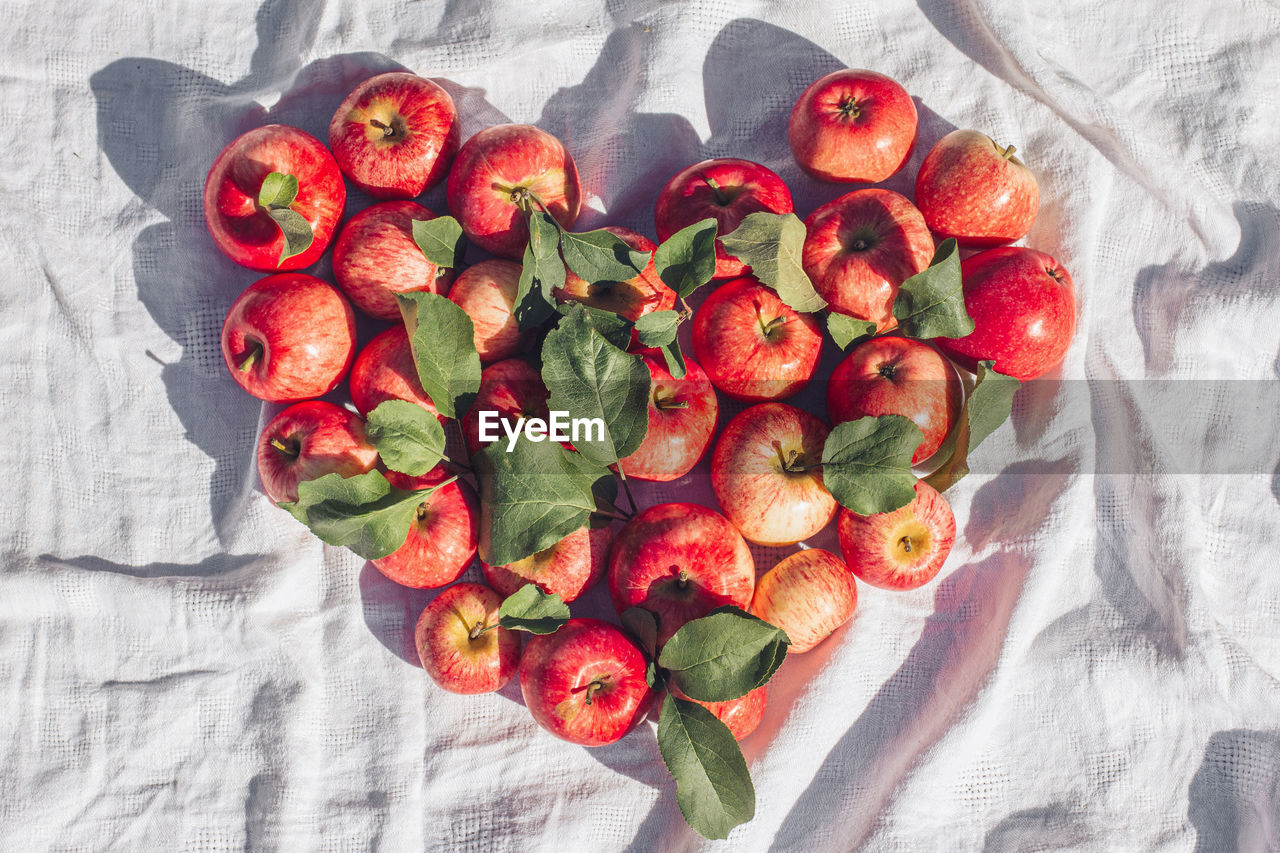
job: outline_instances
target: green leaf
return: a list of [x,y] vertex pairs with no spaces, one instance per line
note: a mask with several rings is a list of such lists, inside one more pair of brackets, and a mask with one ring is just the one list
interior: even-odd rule
[[558,304],[557,311],[562,315],[567,315],[576,306],[580,306],[585,312],[589,323],[614,346],[624,350],[630,346],[633,326],[632,322],[620,315],[610,311],[570,301]]
[[647,431],[650,373],[639,356],[626,353],[606,340],[590,323],[580,306],[569,309],[556,328],[547,335],[542,348],[542,377],[549,392],[548,409],[566,411],[573,418],[599,418],[604,424],[603,438],[573,442],[575,448],[590,461],[603,466],[612,465],[638,448]]
[[657,645],[657,618],[651,611],[641,607],[630,607],[621,614],[621,622],[635,637],[639,642],[643,650],[651,657],[655,656]]
[[398,550],[405,542],[418,508],[434,491],[452,480],[421,490],[403,490],[392,487],[380,471],[373,471],[347,478],[335,473],[300,483],[298,502],[279,504],[304,523],[327,544],[346,547],[367,560],[380,559]]
[[655,268],[663,282],[681,297],[686,298],[714,277],[716,262],[715,240],[717,232],[717,221],[713,218],[707,218],[684,228],[672,235],[657,248],[654,257]]
[[938,337],[961,338],[973,332],[974,324],[965,307],[958,247],[955,238],[947,238],[938,247],[928,268],[905,280],[900,287],[893,308],[893,313],[906,336],[922,339]]
[[828,436],[823,449],[823,483],[841,505],[862,516],[893,511],[914,500],[914,485],[917,480],[911,470],[911,457],[923,438],[922,431],[909,419],[899,415],[869,416],[836,425]]
[[570,619],[570,609],[557,594],[544,592],[534,584],[528,583],[504,600],[499,610],[500,625],[509,630],[519,630],[539,635],[552,634]]
[[600,229],[584,233],[561,231],[560,246],[564,261],[579,277],[591,284],[603,282],[623,282],[638,276],[648,264],[650,253],[633,250],[625,241],[607,230]]
[[994,361],[986,360],[978,363],[975,384],[967,397],[955,430],[952,453],[946,461],[925,480],[939,492],[945,491],[969,473],[967,455],[1010,416],[1014,396],[1020,385],[1019,380],[994,371]]
[[420,476],[435,467],[443,458],[446,440],[444,430],[437,418],[417,404],[401,400],[386,400],[369,413],[365,429],[368,441],[376,448],[382,461],[389,469],[412,476]]
[[510,452],[506,452],[504,442],[496,442],[475,455],[482,499],[480,549],[482,558],[491,565],[504,565],[518,561],[548,548],[586,524],[597,505],[597,497],[609,489],[600,482],[614,480],[608,468],[593,465],[554,441],[531,442],[522,434]]
[[299,189],[299,182],[296,176],[287,173],[271,172],[266,177],[261,185],[258,200],[259,205],[267,209],[282,208],[288,208],[294,201]]
[[847,350],[854,342],[859,342],[874,335],[879,325],[873,321],[864,321],[831,310],[827,315],[826,319],[828,331],[836,344],[841,350]]
[[676,799],[682,814],[689,826],[707,839],[725,839],[733,828],[752,819],[755,813],[755,790],[741,750],[728,727],[703,706],[695,702],[677,698],[668,693],[663,702],[657,732],[659,751],[677,786]]
[[664,645],[658,659],[659,666],[670,671],[676,686],[692,699],[717,702],[736,699],[767,683],[785,658],[789,641],[784,631],[738,608],[729,606],[716,609],[710,615],[684,623]]
[[459,418],[470,408],[480,387],[481,363],[475,347],[473,323],[464,310],[444,296],[423,292],[397,293],[403,319],[408,333],[420,383],[438,411],[447,418]]
[[553,296],[555,290],[565,285],[565,268],[559,252],[560,230],[558,223],[548,213],[532,209],[529,214],[528,227],[530,239],[523,256],[522,272],[518,282],[514,313],[520,330],[535,328],[554,315],[556,303]]
[[735,231],[721,238],[721,242],[727,252],[751,267],[751,272],[757,279],[777,292],[780,299],[797,312],[810,313],[823,309],[827,304],[815,290],[811,281],[805,273],[801,261],[806,230],[803,222],[793,214],[777,214],[765,212],[750,213]]
[[465,250],[465,240],[462,228],[455,218],[449,216],[442,216],[427,220],[412,220],[412,234],[414,241],[428,261],[441,269],[451,269],[460,266]]
[[669,372],[676,380],[686,376],[687,369],[677,336],[680,319],[680,314],[673,310],[665,310],[641,316],[637,321],[635,327],[641,346],[659,348],[662,352]]
[[282,263],[289,258],[305,252],[311,245],[313,241],[313,233],[310,225],[302,215],[291,209],[269,209],[265,212],[274,220],[284,236],[284,245],[278,261],[278,265]]

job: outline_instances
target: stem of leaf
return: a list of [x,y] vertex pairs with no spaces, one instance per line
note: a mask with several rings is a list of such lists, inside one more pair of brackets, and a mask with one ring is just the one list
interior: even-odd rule
[[632,493],[629,483],[620,463],[619,463],[617,472],[626,493],[633,517],[638,510],[636,502]]

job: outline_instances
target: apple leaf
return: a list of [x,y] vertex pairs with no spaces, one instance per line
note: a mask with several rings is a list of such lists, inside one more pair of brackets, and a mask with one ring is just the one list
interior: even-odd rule
[[727,252],[751,267],[751,272],[759,281],[776,291],[780,299],[797,312],[810,313],[826,308],[827,303],[817,292],[803,268],[801,260],[806,231],[803,221],[793,214],[777,214],[766,212],[756,212],[748,215],[734,232],[721,238],[721,242]]
[[673,310],[664,310],[641,316],[636,322],[635,327],[640,344],[646,347],[659,348],[662,352],[669,372],[674,379],[681,379],[686,375],[687,369],[677,336],[680,320],[680,314]]
[[717,221],[713,218],[707,218],[677,231],[659,246],[654,255],[655,268],[662,281],[682,298],[686,298],[714,277],[716,262],[715,242],[717,231]]
[[287,208],[294,202],[299,189],[299,181],[295,175],[278,172],[271,172],[264,179],[260,187],[258,202],[260,206],[267,208]]
[[613,233],[603,229],[583,233],[561,231],[560,246],[564,261],[573,272],[590,284],[626,281],[639,275],[648,264],[650,253],[632,250],[627,243]]
[[482,499],[479,547],[482,559],[491,565],[506,565],[545,550],[586,524],[608,488],[602,481],[614,482],[611,472],[552,441],[532,442],[522,433],[510,453],[498,442],[478,452],[474,458]]
[[620,618],[622,623],[636,638],[647,655],[652,658],[656,655],[657,643],[657,617],[650,611],[641,607],[631,607],[624,611]]
[[565,284],[565,267],[559,251],[561,229],[553,217],[543,211],[531,210],[529,214],[528,227],[530,238],[523,255],[521,275],[518,282],[514,313],[520,330],[535,328],[554,315],[556,304],[552,293]]
[[659,751],[677,786],[676,795],[677,803],[687,824],[706,839],[725,839],[733,828],[752,819],[755,813],[755,790],[742,752],[728,727],[703,706],[695,702],[678,698],[668,693],[663,702],[657,732]]
[[965,307],[958,246],[955,238],[947,238],[937,248],[929,267],[905,280],[900,286],[893,308],[893,313],[906,336],[921,339],[940,337],[961,338],[973,332],[974,324]]
[[346,547],[367,560],[380,559],[398,550],[405,542],[419,506],[438,488],[449,483],[452,479],[424,490],[404,490],[393,487],[381,472],[375,470],[348,478],[335,473],[299,483],[299,497],[297,502],[279,504],[308,526],[317,536],[328,544]]
[[604,426],[603,435],[574,443],[575,448],[587,459],[601,466],[612,465],[638,448],[645,436],[648,424],[648,398],[650,391],[650,374],[639,356],[627,353],[612,344],[593,328],[581,306],[571,306],[555,329],[547,334],[542,350],[542,378],[549,392],[548,409],[568,412],[571,418],[601,419]]
[[552,634],[570,619],[569,607],[557,594],[544,592],[536,584],[528,583],[504,600],[499,610],[500,626],[509,630],[519,630],[539,635]]
[[481,363],[475,346],[473,323],[464,310],[444,296],[425,292],[397,293],[403,319],[409,336],[418,377],[423,388],[439,412],[446,417],[459,418],[469,410],[479,390],[481,378]]
[[631,342],[633,323],[620,315],[610,311],[570,301],[558,304],[557,311],[562,315],[568,315],[575,305],[580,305],[592,327],[616,347],[624,350],[628,348]]
[[790,640],[784,631],[736,607],[719,607],[708,615],[688,622],[679,628],[663,647],[658,658],[659,667],[668,670],[675,685],[690,698],[702,701],[726,701],[738,698],[767,683],[785,658]]
[[412,234],[414,241],[428,261],[440,269],[452,269],[460,266],[465,252],[465,240],[462,227],[452,216],[441,216],[428,220],[412,220]]
[[827,313],[826,321],[828,332],[839,349],[846,350],[855,342],[859,342],[874,335],[879,327],[875,321],[865,321],[834,311]]
[[917,480],[911,470],[911,458],[923,438],[922,431],[909,419],[899,415],[868,416],[839,424],[833,428],[824,445],[822,467],[824,485],[842,506],[862,516],[893,511],[914,500],[914,485]]
[[1013,398],[1020,385],[1019,380],[994,371],[994,361],[986,360],[978,363],[975,384],[967,397],[954,431],[954,445],[951,455],[939,468],[926,478],[926,482],[940,492],[945,491],[969,473],[967,455],[1008,418],[1012,409]]
[[446,440],[444,430],[437,418],[417,404],[401,400],[387,400],[378,405],[368,416],[365,429],[367,439],[377,450],[382,461],[389,469],[412,476],[420,476],[435,467],[444,456]]

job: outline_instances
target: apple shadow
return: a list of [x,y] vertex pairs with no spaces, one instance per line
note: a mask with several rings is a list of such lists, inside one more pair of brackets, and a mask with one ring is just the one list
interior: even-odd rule
[[76,570],[97,573],[106,572],[147,579],[178,578],[208,578],[241,574],[246,568],[255,566],[261,561],[268,559],[268,555],[234,555],[225,553],[215,555],[197,563],[187,564],[164,562],[155,562],[142,565],[122,564],[91,555],[64,558],[51,554],[42,554],[37,557],[39,563],[49,566],[72,568]]
[[1275,817],[1280,814],[1280,732],[1234,729],[1215,732],[1206,743],[1203,760],[1188,787],[1188,817],[1197,832],[1195,851],[1199,853],[1240,849],[1267,850],[1280,849],[1280,822]]

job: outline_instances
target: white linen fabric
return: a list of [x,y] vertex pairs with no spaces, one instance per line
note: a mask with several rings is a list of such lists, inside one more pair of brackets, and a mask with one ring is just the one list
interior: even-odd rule
[[[1275,388],[1280,367],[1280,9],[1272,2],[829,0],[822,2],[376,2],[147,0],[72,5],[9,3],[0,68],[0,126],[8,166],[0,180],[4,440],[3,571],[0,575],[0,848],[7,850],[901,850],[1280,850],[1280,445]],[[252,454],[257,431],[276,410],[246,396],[224,373],[218,334],[229,303],[258,276],[225,260],[205,233],[199,196],[212,157],[239,132],[270,121],[295,124],[324,139],[332,110],[364,76],[401,67],[445,81],[469,133],[502,121],[532,122],[562,138],[578,161],[588,202],[580,225],[622,224],[653,235],[652,201],[668,176],[705,156],[741,156],[770,165],[790,184],[801,216],[850,188],[812,182],[792,162],[784,133],[791,103],[808,82],[840,66],[873,68],[902,81],[920,106],[920,140],[909,165],[886,185],[908,194],[926,149],[952,127],[976,128],[1018,146],[1041,180],[1042,210],[1025,243],[1056,256],[1075,277],[1080,325],[1062,370],[1020,392],[1012,419],[975,454],[975,473],[950,492],[960,535],[942,576],[921,590],[896,594],[861,586],[856,620],[815,651],[789,660],[771,687],[767,720],[743,746],[757,787],[757,816],[722,843],[704,842],[682,823],[650,723],[612,747],[590,750],[560,742],[532,723],[514,683],[494,696],[457,697],[436,688],[415,663],[411,627],[433,593],[400,589],[348,551],[325,547],[260,493]],[[642,490],[642,502],[690,498],[712,504],[704,465],[684,482]],[[611,615],[602,584],[574,612]],[[786,549],[757,549],[764,570]],[[821,412],[820,387],[801,399]],[[353,191],[348,213],[370,203]],[[439,187],[425,201],[443,212]]]

